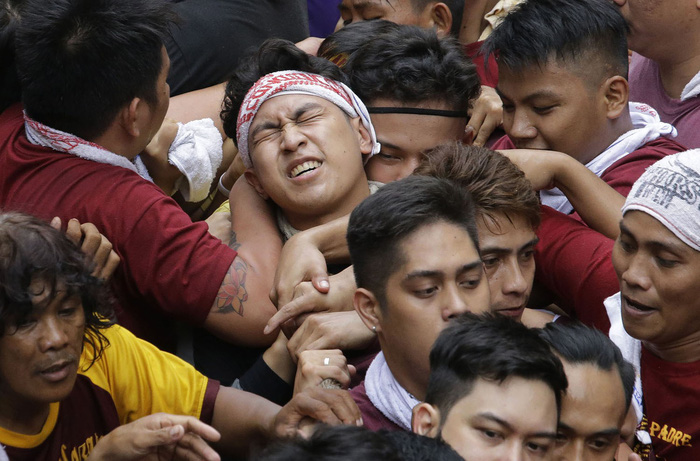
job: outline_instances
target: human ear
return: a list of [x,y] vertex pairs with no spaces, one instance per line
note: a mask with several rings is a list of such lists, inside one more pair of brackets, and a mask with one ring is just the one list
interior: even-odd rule
[[614,119],[620,117],[628,107],[629,97],[629,88],[627,80],[620,75],[608,78],[604,84],[604,93],[606,108],[606,114],[608,119]]
[[358,288],[355,292],[353,298],[353,304],[356,311],[368,329],[369,329],[376,333],[381,331],[381,327],[380,323],[381,315],[379,302],[374,294],[368,290],[363,288]]
[[125,131],[132,137],[139,137],[141,133],[142,119],[144,114],[143,113],[147,104],[140,98],[136,97],[131,100],[131,102],[120,111],[119,116],[120,123]]
[[373,144],[368,130],[365,126],[361,121],[360,117],[356,117],[353,121],[353,125],[356,129],[358,134],[358,139],[360,147],[360,150],[363,155],[367,155],[372,152]]
[[265,200],[269,199],[269,195],[266,193],[253,169],[248,168],[244,173],[244,176],[247,182],[255,189],[259,196]]
[[440,413],[438,409],[430,404],[423,402],[414,407],[412,411],[412,419],[411,426],[412,432],[421,435],[436,438],[439,432]]
[[445,3],[439,2],[431,5],[430,18],[433,27],[435,27],[438,37],[446,37],[450,35],[452,27],[453,19],[450,8]]

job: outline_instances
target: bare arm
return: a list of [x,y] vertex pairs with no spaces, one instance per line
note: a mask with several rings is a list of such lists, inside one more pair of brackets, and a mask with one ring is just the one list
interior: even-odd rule
[[170,118],[183,123],[204,118],[211,118],[224,139],[226,138],[220,116],[221,106],[224,98],[226,82],[209,87],[181,94],[170,98],[170,102],[166,117]]
[[268,297],[282,245],[275,220],[266,202],[241,178],[234,186],[231,192],[232,231],[229,246],[238,252],[225,277],[204,325],[211,332],[227,341],[252,346],[268,346],[276,339],[276,334],[264,335],[263,329],[276,310]]
[[344,216],[323,225],[298,233],[286,242],[280,256],[273,284],[273,288],[269,295],[276,305],[282,307],[292,301],[295,289],[301,282],[311,281],[316,289],[323,293],[327,293],[330,286],[327,273],[326,260],[333,262],[349,260],[349,254],[345,237],[349,216]]
[[619,222],[622,218],[621,211],[625,198],[575,159],[563,153],[551,151],[529,150],[521,150],[516,149],[499,151],[509,158],[524,172],[536,190],[558,187],[565,195],[575,210],[589,227],[612,239],[618,238],[619,230]]

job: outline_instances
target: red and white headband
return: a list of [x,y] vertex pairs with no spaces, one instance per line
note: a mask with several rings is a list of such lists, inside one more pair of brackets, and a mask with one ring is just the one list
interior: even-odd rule
[[264,76],[257,81],[247,93],[239,111],[237,122],[237,141],[239,153],[245,167],[250,169],[252,165],[248,143],[249,130],[252,122],[257,112],[265,101],[273,97],[285,94],[302,94],[320,97],[331,102],[337,106],[351,118],[360,117],[362,123],[369,132],[372,143],[372,150],[366,159],[379,152],[380,147],[366,107],[356,94],[344,84],[317,74],[295,71],[279,71]]

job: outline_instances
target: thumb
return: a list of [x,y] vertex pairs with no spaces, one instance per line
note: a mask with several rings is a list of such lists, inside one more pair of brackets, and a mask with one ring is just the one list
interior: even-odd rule
[[183,425],[177,424],[170,427],[166,427],[153,432],[153,446],[159,446],[168,444],[179,441],[184,435],[185,431]]
[[312,276],[312,284],[316,290],[322,293],[328,293],[330,288],[329,278],[327,274],[323,274],[317,275]]

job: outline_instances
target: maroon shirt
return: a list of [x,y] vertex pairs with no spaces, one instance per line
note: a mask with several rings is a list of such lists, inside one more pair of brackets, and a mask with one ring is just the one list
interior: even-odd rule
[[373,431],[384,429],[391,431],[402,431],[404,430],[390,420],[376,408],[367,396],[364,382],[350,390],[350,394],[360,410],[363,421],[364,427]]

